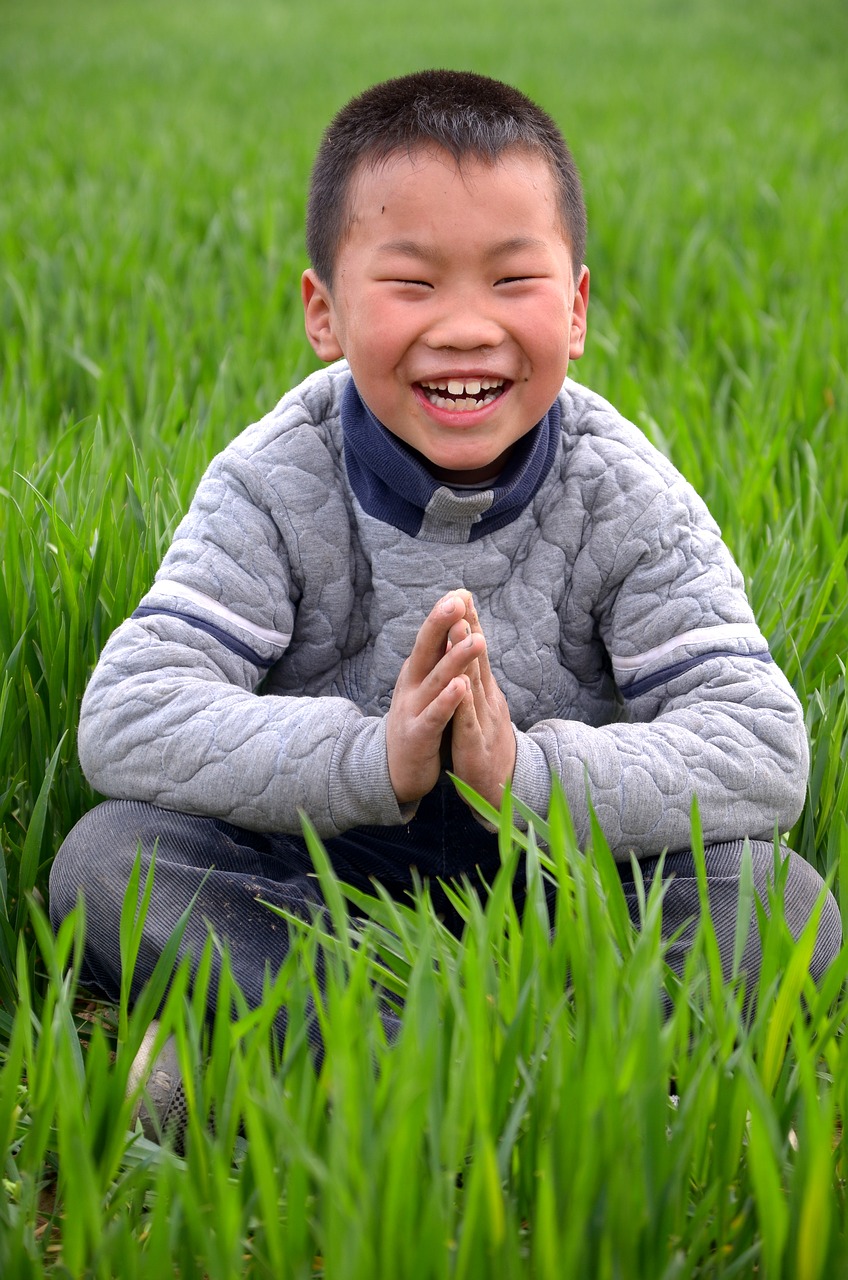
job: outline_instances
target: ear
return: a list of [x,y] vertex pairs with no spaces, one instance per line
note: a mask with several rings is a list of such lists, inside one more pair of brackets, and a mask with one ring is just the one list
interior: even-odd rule
[[590,282],[589,269],[583,264],[577,283],[572,309],[569,352],[569,359],[577,359],[583,354],[587,329],[587,313],[589,300]]
[[308,339],[316,354],[322,361],[331,362],[342,357],[344,353],[336,335],[335,315],[330,291],[318,277],[313,269],[309,268],[303,273],[301,290],[303,303],[305,328]]

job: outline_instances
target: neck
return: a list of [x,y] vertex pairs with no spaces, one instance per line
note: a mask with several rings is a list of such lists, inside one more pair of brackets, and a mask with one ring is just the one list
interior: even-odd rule
[[[392,434],[367,408],[351,379],[343,395],[341,409],[345,463],[352,491],[365,513],[413,536],[435,541],[471,542],[516,520],[541,486],[552,465],[560,437],[560,409],[557,401],[540,422],[510,448],[507,454],[479,472],[441,471],[435,476],[429,462]],[[474,484],[476,492],[456,493],[449,485]],[[499,474],[485,474],[503,465]]]

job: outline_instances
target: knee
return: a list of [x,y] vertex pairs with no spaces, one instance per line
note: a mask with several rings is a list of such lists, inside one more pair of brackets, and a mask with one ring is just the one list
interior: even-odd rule
[[149,860],[152,842],[149,848],[137,815],[131,811],[139,807],[119,801],[106,801],[84,815],[66,837],[55,856],[49,879],[49,904],[51,920],[54,930],[77,904],[80,897],[99,912],[113,905],[120,908],[138,851],[142,849],[142,865]]
[[[816,939],[810,963],[810,972],[815,981],[819,981],[842,946],[842,920],[837,902],[814,867],[796,852],[783,848],[784,861],[781,871],[785,875],[782,908],[787,927],[794,938],[799,938],[815,913],[819,909]],[[752,842],[755,886],[763,901],[767,903],[767,882],[774,882],[774,854],[772,845],[765,842]]]
[[789,860],[784,899],[785,918],[791,933],[797,938],[807,925],[816,908],[820,898],[824,897],[819,916],[816,940],[810,964],[811,975],[817,982],[842,948],[842,922],[838,905],[833,895],[826,887],[821,877],[812,865],[795,853],[790,851],[787,856]]

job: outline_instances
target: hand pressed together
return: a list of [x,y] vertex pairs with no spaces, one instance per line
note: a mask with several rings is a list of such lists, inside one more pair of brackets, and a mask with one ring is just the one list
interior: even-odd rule
[[499,806],[504,783],[512,776],[515,760],[515,742],[507,703],[491,672],[485,639],[470,592],[458,589],[439,600],[422,625],[398,679],[387,718],[386,733],[390,779],[400,805],[417,802],[434,787],[441,769],[444,734],[450,725],[453,772],[495,806]]
[[467,783],[494,807],[500,808],[504,783],[512,778],[516,755],[516,743],[507,702],[491,670],[485,638],[472,598],[468,594],[465,617],[471,628],[471,639],[477,643],[482,642],[482,647],[466,672],[467,690],[452,719],[452,769],[455,775]]

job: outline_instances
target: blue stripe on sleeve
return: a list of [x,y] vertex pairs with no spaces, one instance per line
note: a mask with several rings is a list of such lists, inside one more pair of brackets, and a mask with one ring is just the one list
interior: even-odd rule
[[625,686],[619,686],[621,694],[627,701],[643,695],[664,684],[686,673],[705,662],[721,657],[731,657],[754,660],[765,663],[773,663],[773,658],[767,650],[751,654],[728,650],[716,650],[679,661],[650,675],[632,682]]
[[159,615],[164,615],[176,618],[202,631],[216,639],[225,647],[259,668],[270,668],[275,660],[263,658],[253,649],[218,626],[180,611],[154,606],[139,606],[130,617],[136,619]]

